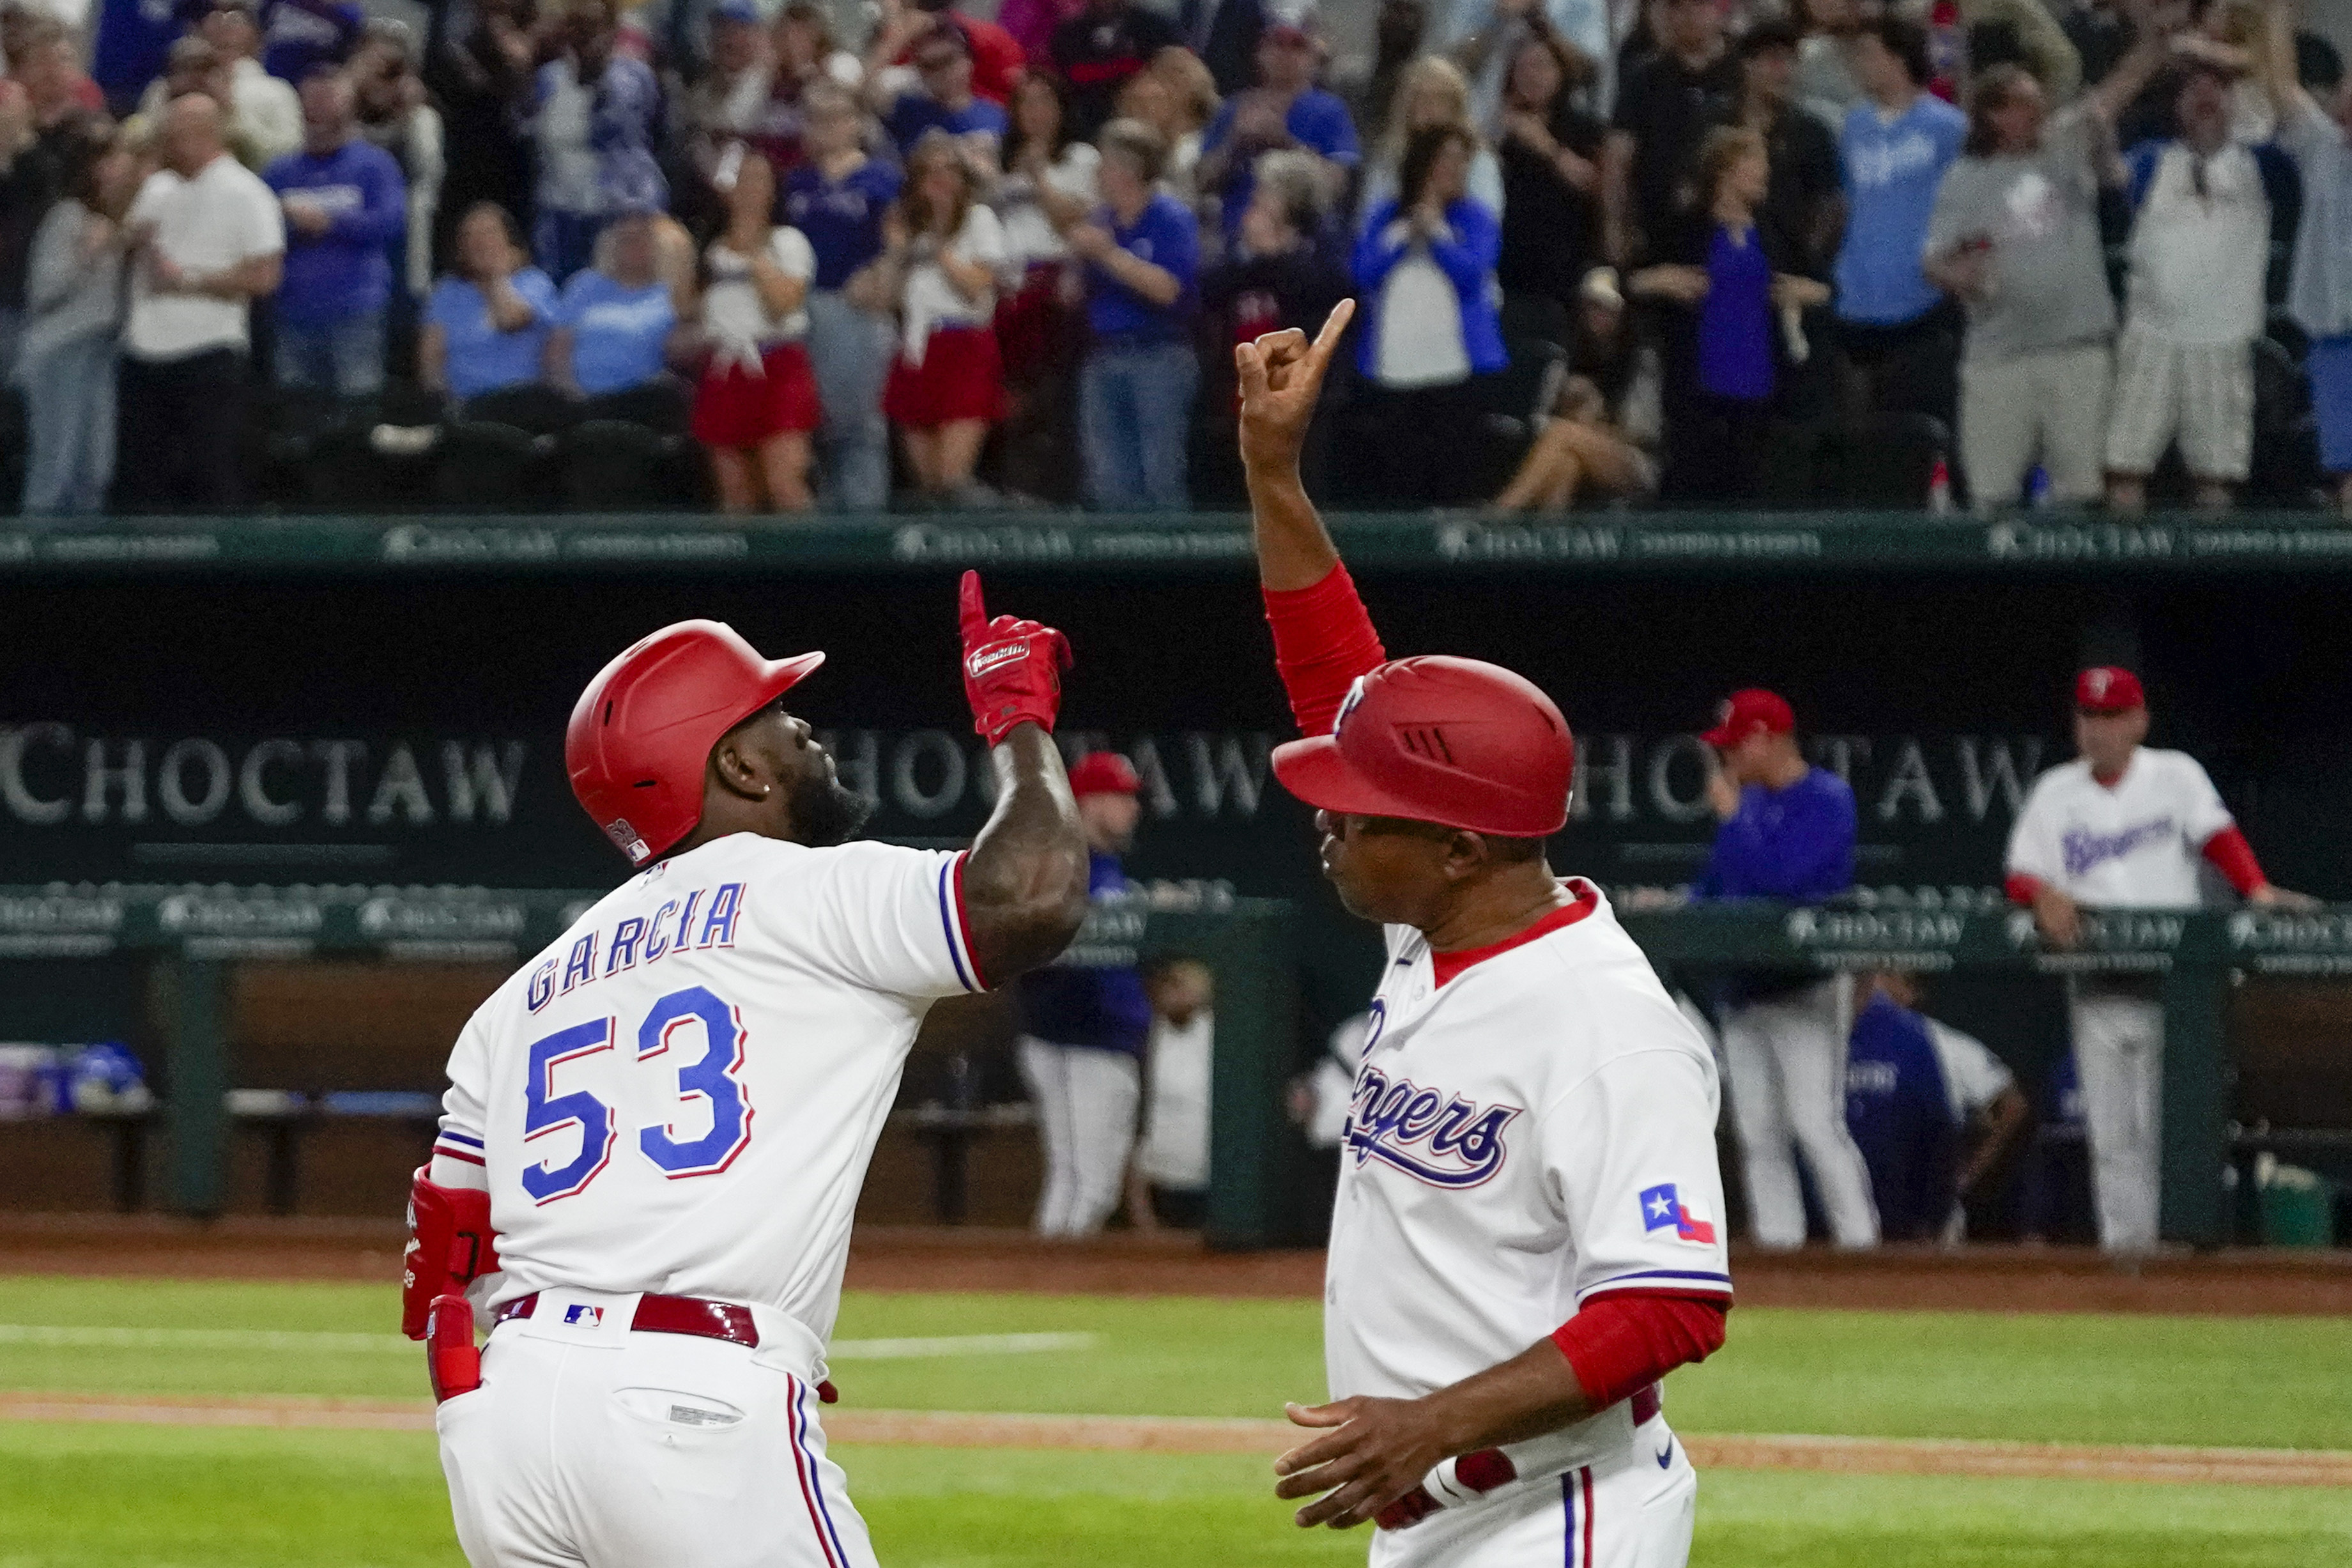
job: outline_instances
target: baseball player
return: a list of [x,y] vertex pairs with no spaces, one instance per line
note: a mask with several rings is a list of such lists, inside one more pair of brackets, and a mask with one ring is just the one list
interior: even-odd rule
[[1883,1237],[1895,1240],[1958,1241],[1965,1237],[1965,1213],[1959,1203],[1997,1165],[2025,1127],[2031,1111],[2010,1070],[1980,1040],[1920,1012],[1921,989],[1909,973],[1889,973],[1870,977],[1852,1029],[1847,1061],[1846,1124],[1866,1163]]
[[1385,661],[1379,637],[1299,479],[1297,459],[1321,381],[1352,310],[1343,303],[1311,345],[1295,330],[1239,346],[1242,443],[1276,659],[1305,738],[1276,750],[1276,776],[1316,812],[1325,870],[1349,910],[1385,927],[1387,956],[1344,1137],[1324,1297],[1330,1403],[1288,1413],[1315,1435],[1276,1462],[1280,1497],[1307,1500],[1297,1522],[1344,1528],[1377,1519],[1372,1563],[1477,1568],[1673,1568],[1687,1559],[1697,1477],[1660,1412],[1659,1378],[1720,1346],[1730,1297],[1714,1142],[1718,1094],[1712,1060],[1593,883],[1551,873],[1544,841],[1566,821],[1574,747],[1566,721],[1536,686],[1496,666],[1450,657]]
[[[671,625],[627,648],[590,681],[571,717],[564,754],[575,795],[637,871],[483,1004],[458,1037],[432,1163],[415,1182],[404,1305],[405,1331],[429,1339],[443,1459],[459,1541],[474,1568],[863,1568],[875,1557],[817,1419],[855,1202],[918,1026],[933,1000],[998,984],[1053,959],[1084,918],[1087,852],[1051,729],[1068,650],[1060,632],[983,612],[976,576],[962,584],[963,682],[996,773],[996,805],[969,852],[947,854],[849,841],[865,812],[805,722],[781,703],[825,656],[766,660],[728,626],[700,619]],[[476,1311],[491,1331],[476,1354]]]
[[[1066,1237],[1095,1235],[1119,1203],[1135,1136],[1140,1092],[1139,1059],[1151,1026],[1152,1011],[1127,944],[1087,940],[1075,944],[1056,963],[1024,975],[1013,990],[1020,1018],[1017,1062],[1038,1111],[1045,1175],[1033,1226],[1041,1237]],[[1099,904],[1117,904],[1131,894],[1118,858],[1131,846],[1139,816],[1139,776],[1125,756],[1096,751],[1072,765],[1068,777],[1088,847],[1090,895]]]
[[[1790,1143],[1802,1151],[1838,1246],[1867,1248],[1879,1236],[1866,1166],[1848,1132],[1844,1112],[1845,1052],[1852,1011],[1852,978],[1791,971],[1748,971],[1734,975],[1724,987],[1720,1035],[1744,1167],[1754,1239],[1761,1246],[1790,1249],[1803,1244],[1806,1222]],[[1717,725],[1701,735],[1721,763],[1708,780],[1708,799],[1720,822],[1707,867],[1691,891],[1698,898],[1763,898],[1812,903],[1843,892],[1852,885],[1857,815],[1851,788],[1839,774],[1807,763],[1797,744],[1792,707],[1773,691],[1751,689],[1735,692],[1722,706]]]
[[[2308,908],[2316,900],[2273,887],[2201,765],[2183,752],[2144,746],[2150,723],[2141,683],[2129,669],[2098,666],[2079,672],[2074,688],[2075,760],[2047,771],[2035,782],[2012,828],[2006,855],[2006,889],[2011,900],[2031,908],[2043,939],[2060,949],[2077,945],[2083,908],[2191,909],[2200,904],[2199,862],[2210,862],[2250,903]],[[2088,1135],[2100,1244],[2109,1251],[2133,1253],[2151,1250],[2158,1241],[2163,1015],[2157,979],[2132,975],[2082,975],[2070,982],[2070,1022]]]

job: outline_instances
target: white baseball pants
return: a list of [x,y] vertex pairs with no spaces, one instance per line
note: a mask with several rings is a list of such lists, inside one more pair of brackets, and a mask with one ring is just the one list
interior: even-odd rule
[[1732,1009],[1726,1015],[1720,1035],[1739,1140],[1755,1241],[1765,1247],[1801,1247],[1805,1237],[1805,1214],[1791,1145],[1801,1152],[1827,1215],[1834,1239],[1841,1247],[1867,1247],[1878,1241],[1878,1224],[1867,1167],[1846,1126],[1845,1094],[1852,980],[1842,976]]
[[1059,1045],[1024,1036],[1019,1042],[1019,1067],[1037,1108],[1045,1178],[1033,1228],[1042,1237],[1083,1237],[1097,1233],[1119,1203],[1135,1137],[1141,1083],[1137,1058],[1121,1051]]
[[1443,1510],[1403,1530],[1374,1532],[1369,1568],[1685,1568],[1692,1541],[1698,1479],[1681,1445],[1661,1416],[1635,1429],[1633,1445],[1615,1458],[1544,1479],[1512,1485],[1475,1504]]
[[2128,997],[2078,995],[2070,1001],[2073,1038],[2088,1136],[2093,1191],[2101,1247],[2114,1252],[2145,1252],[2155,1247],[2158,1235],[2161,1078],[2164,1035],[2161,1003]]
[[543,1292],[533,1318],[499,1325],[484,1351],[483,1387],[440,1404],[436,1419],[458,1540],[472,1568],[873,1568],[877,1559],[839,1468],[827,1459],[814,1386],[814,1344],[806,1333],[771,1332],[778,1313],[756,1308],[763,1345],[758,1350],[707,1339],[627,1330],[635,1297],[554,1290]]

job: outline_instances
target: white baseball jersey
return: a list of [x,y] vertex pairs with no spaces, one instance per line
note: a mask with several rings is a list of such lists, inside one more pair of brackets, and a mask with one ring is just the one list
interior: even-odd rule
[[2233,821],[2200,763],[2181,752],[2139,747],[2112,786],[2094,780],[2088,761],[2080,759],[2053,768],[2037,779],[2012,828],[2005,860],[2010,873],[2028,875],[2086,905],[2130,908],[2194,908],[2201,901],[2198,869],[2202,846]]
[[[1344,1134],[1325,1291],[1327,1364],[1331,1395],[1418,1396],[1510,1359],[1555,1331],[1584,1303],[1610,1291],[1650,1288],[1730,1296],[1715,1137],[1719,1092],[1713,1059],[1593,884],[1571,879],[1577,903],[1533,935],[1494,948],[1441,984],[1427,940],[1409,927],[1388,928],[1388,957]],[[1625,1448],[1634,1429],[1623,1402],[1545,1443],[1557,1466]]]
[[685,1295],[777,1307],[824,1342],[834,1326],[856,1200],[919,1023],[935,998],[979,988],[961,908],[962,857],[865,842],[822,849],[738,833],[656,864],[605,898],[480,1006],[457,1041],[434,1161],[435,1181],[488,1188],[503,1271],[480,1294],[482,1306],[550,1288]]

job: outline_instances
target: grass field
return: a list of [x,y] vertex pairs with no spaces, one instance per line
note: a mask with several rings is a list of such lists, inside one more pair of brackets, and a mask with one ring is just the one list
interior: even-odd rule
[[[2336,1321],[1841,1313],[1736,1311],[1727,1351],[1672,1380],[1669,1414],[1681,1429],[2352,1449],[2352,1331]],[[429,1436],[400,1433],[212,1429],[0,1423],[0,1568],[107,1564],[131,1568],[457,1568],[437,1462]],[[2352,1563],[2352,1494],[2318,1489],[1714,1471],[1703,1477],[1696,1563],[1714,1565],[2044,1564],[2074,1568]],[[837,1452],[892,1568],[1013,1568],[1021,1564],[1200,1568],[1361,1562],[1363,1538],[1295,1531],[1259,1458],[841,1447]],[[1031,1354],[845,1360],[835,1368],[847,1402],[864,1408],[1274,1416],[1283,1398],[1320,1395],[1318,1310],[1314,1302],[865,1294],[846,1300],[839,1336],[852,1340],[1055,1331],[1094,1335],[1087,1347]],[[0,1390],[420,1396],[420,1357],[389,1336],[390,1292],[345,1285],[44,1279],[0,1279]],[[130,1331],[111,1344],[83,1344],[92,1330]]]

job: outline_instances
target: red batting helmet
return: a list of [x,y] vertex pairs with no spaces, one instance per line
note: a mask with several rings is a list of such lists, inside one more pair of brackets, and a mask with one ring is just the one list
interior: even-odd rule
[[1310,805],[1340,813],[1407,818],[1499,837],[1540,837],[1558,831],[1566,822],[1574,758],[1573,738],[1560,711],[1538,688],[1507,668],[1471,659],[1434,655],[1385,663],[1359,679],[1341,708],[1332,734],[1285,743],[1273,752],[1273,771],[1291,794]]
[[635,867],[646,866],[690,833],[701,819],[707,762],[718,741],[732,727],[779,698],[824,661],[822,651],[767,661],[727,624],[697,618],[669,626],[631,646],[604,667],[583,691],[568,723],[564,759],[573,792],[583,808]]

